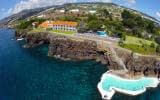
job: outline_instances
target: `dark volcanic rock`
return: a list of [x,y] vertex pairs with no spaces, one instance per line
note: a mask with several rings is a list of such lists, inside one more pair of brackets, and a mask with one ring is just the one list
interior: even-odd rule
[[[22,33],[17,35],[26,39],[27,43],[25,46],[26,47],[34,47],[45,43],[49,44],[49,47],[48,56],[50,56],[63,59],[66,60],[95,60],[100,62],[104,64],[107,64],[109,69],[114,70],[121,70],[122,68],[115,62],[115,58],[114,58],[109,50],[110,49],[106,50],[99,49],[96,42],[94,41],[82,39],[78,39],[65,36],[61,35],[46,33],[38,33],[28,34]],[[119,57],[121,58],[129,71],[134,73],[135,74],[140,73],[146,75],[153,75],[160,76],[160,60],[155,57],[138,55],[131,52],[126,51],[123,49],[117,48],[113,48],[115,49],[118,56]]]
[[32,34],[27,34],[26,37],[27,45],[26,43],[27,47],[33,47],[44,44],[49,44],[49,36],[48,38],[49,33],[34,33]]
[[[51,43],[49,47],[49,55],[51,56],[55,55],[59,55],[64,58],[79,59],[96,59],[97,54],[98,55],[96,43],[91,41],[74,41],[70,39],[66,38],[62,38],[64,37],[60,38],[56,38],[52,39]],[[101,55],[100,53],[99,55]]]
[[[83,40],[78,40],[74,39],[74,40],[68,37],[61,35],[46,33],[38,33],[26,34],[22,33],[24,34],[19,34],[17,35],[21,37],[24,36],[27,42],[27,44],[23,46],[26,48],[33,47],[46,43],[50,45],[49,46],[48,56],[50,56],[63,59],[66,60],[66,59],[77,60],[95,60],[100,62],[104,64],[111,64],[108,59],[110,57],[107,55],[107,51],[99,50],[95,41]],[[117,64],[116,66],[118,66]]]
[[117,49],[117,54],[118,54],[120,58],[122,58],[128,70],[134,73],[134,74],[139,73],[146,75],[146,76],[151,75],[157,76],[160,71],[160,59],[157,58],[152,56],[148,56],[142,55],[134,54],[131,52],[127,52],[123,50]]

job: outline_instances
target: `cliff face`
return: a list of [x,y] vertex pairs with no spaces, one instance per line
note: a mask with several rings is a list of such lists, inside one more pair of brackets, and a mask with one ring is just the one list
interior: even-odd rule
[[[26,38],[27,42],[28,43],[24,46],[26,47],[32,47],[43,44],[44,43],[48,43],[49,45],[48,57],[49,56],[65,59],[78,60],[94,60],[99,61],[104,64],[106,64],[110,67],[107,67],[112,70],[121,70],[122,68],[116,63],[114,58],[113,58],[111,53],[109,49],[107,50],[103,50],[98,48],[97,43],[94,41],[82,39],[76,39],[65,36],[53,34],[45,33],[38,33],[34,34],[32,34],[22,35]],[[160,74],[160,60],[155,57],[143,56],[138,55],[134,54],[131,52],[126,52],[125,50],[118,48],[114,48],[116,52],[118,57],[122,59],[128,70],[134,74],[138,74],[151,75],[156,75]]]
[[40,33],[32,34],[28,34],[24,32],[23,33],[19,33],[21,34],[17,33],[16,36],[20,38],[25,38],[26,42],[27,42],[26,45],[23,46],[26,48],[34,47],[40,45],[47,43],[45,44],[48,44],[50,43],[50,38],[48,37],[50,37],[49,33]]
[[133,52],[127,52],[121,49],[118,49],[117,47],[116,51],[118,55],[122,60],[123,58],[123,61],[125,64],[128,70],[133,74],[143,74],[147,76],[147,75],[151,75],[155,76],[155,75],[157,76],[158,75],[159,77],[160,73],[160,59],[156,57],[151,56],[147,56],[131,53]]
[[92,41],[76,41],[63,37],[59,37],[61,38],[53,38],[49,46],[49,55],[52,56],[57,55],[64,58],[77,59],[96,59],[98,55],[99,56],[104,55],[104,52],[99,53],[97,47],[96,43]]
[[49,47],[48,56],[54,57],[66,60],[95,60],[102,63],[102,64],[111,65],[115,67],[109,67],[109,69],[121,69],[115,61],[114,63],[108,54],[108,50],[103,50],[98,48],[97,43],[94,41],[79,39],[75,39],[68,37],[60,35],[53,34],[47,33],[40,33],[28,34],[24,33],[22,34],[17,34],[17,37],[23,37],[25,38],[27,42],[26,45],[24,45],[25,48],[34,47],[45,43],[49,44]]

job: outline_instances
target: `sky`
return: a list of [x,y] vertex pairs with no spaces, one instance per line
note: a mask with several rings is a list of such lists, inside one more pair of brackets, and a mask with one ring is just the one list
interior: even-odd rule
[[156,18],[159,20],[160,20],[160,0],[0,0],[0,19],[4,18],[10,15],[21,11],[25,9],[30,9],[34,8],[47,6],[54,5],[60,5],[65,3],[80,2],[110,2],[130,8],[143,12]]

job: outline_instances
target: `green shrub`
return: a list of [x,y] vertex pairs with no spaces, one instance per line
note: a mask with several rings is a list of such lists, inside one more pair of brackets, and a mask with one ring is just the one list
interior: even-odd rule
[[159,44],[156,48],[156,52],[159,53],[160,53],[160,46]]
[[155,44],[153,43],[151,43],[150,47],[155,48]]

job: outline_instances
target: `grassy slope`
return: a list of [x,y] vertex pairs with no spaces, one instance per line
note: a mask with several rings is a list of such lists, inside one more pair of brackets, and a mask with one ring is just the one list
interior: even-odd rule
[[124,46],[122,47],[132,50],[134,52],[136,52],[142,54],[150,55],[151,54],[155,54],[156,53],[156,49],[150,46],[152,42],[153,43],[156,45],[158,45],[153,41],[151,41],[139,38],[130,36],[127,36],[126,39],[125,43],[124,41]]
[[126,39],[124,43],[127,44],[135,44],[140,45],[144,44],[149,45],[152,43],[153,43],[157,44],[153,41],[151,41],[140,38],[135,37],[131,36],[126,36]]

